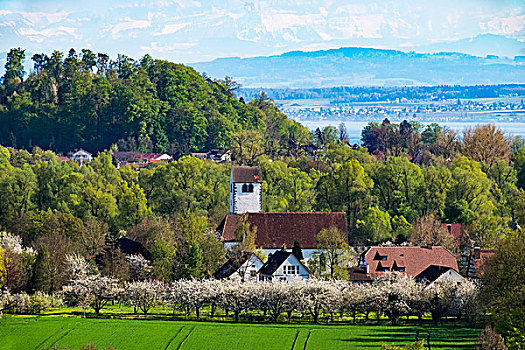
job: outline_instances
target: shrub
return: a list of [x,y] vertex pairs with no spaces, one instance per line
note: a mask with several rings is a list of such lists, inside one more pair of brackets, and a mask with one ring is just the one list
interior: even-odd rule
[[419,341],[405,346],[399,346],[384,344],[382,344],[381,349],[382,350],[425,350],[424,342],[423,341]]
[[496,328],[498,333],[502,335],[505,340],[505,344],[512,350],[520,350],[525,349],[525,308],[519,308],[514,310],[508,315],[504,317],[502,321],[498,324]]
[[504,350],[508,349],[505,345],[503,337],[494,331],[492,327],[488,326],[479,334],[475,350]]

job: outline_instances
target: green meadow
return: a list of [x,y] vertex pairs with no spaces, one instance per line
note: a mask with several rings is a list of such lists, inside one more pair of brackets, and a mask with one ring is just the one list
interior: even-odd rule
[[420,337],[425,339],[429,331],[431,349],[472,349],[479,330],[455,325],[448,325],[437,327],[428,326],[350,325],[270,324],[228,323],[150,320],[104,319],[45,315],[47,316],[4,316],[0,321],[0,350],[33,349],[79,349],[84,345],[93,344],[99,349],[110,347],[116,349],[206,349],[214,350],[229,349],[262,349],[266,350],[279,349],[380,349],[382,343],[401,345],[415,341],[416,332],[420,331]]

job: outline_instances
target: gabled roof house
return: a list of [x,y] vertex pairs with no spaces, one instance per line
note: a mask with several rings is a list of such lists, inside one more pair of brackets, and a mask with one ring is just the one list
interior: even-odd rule
[[435,280],[444,273],[451,269],[458,273],[457,262],[455,256],[443,247],[439,246],[413,247],[408,246],[404,247],[372,247],[360,256],[359,266],[366,269],[367,273],[374,279],[387,272],[398,272],[406,274],[420,280],[426,280],[430,282]]
[[259,276],[259,280],[263,281],[268,280],[276,280],[289,281],[295,278],[301,278],[308,279],[310,276],[310,271],[293,253],[281,250],[278,250],[269,257],[268,260],[261,268],[258,272]]
[[241,257],[231,258],[216,271],[212,276],[216,279],[249,280],[257,280],[257,274],[258,270],[262,267],[264,263],[258,256],[253,253],[244,253]]

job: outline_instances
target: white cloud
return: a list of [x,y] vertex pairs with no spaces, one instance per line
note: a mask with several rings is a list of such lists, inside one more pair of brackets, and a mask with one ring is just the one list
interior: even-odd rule
[[33,28],[19,28],[18,32],[22,35],[27,36],[32,40],[42,42],[43,38],[47,38],[55,36],[70,35],[74,37],[75,39],[79,39],[81,37],[76,34],[77,28],[62,26],[46,29],[36,30]]
[[191,23],[176,23],[174,24],[168,24],[164,26],[161,32],[155,33],[152,35],[156,36],[172,34],[177,32],[184,28],[185,28],[191,25]]
[[489,33],[494,34],[500,34],[509,35],[514,33],[519,32],[525,28],[525,14],[520,16],[498,17],[488,22],[484,25],[484,29]]
[[115,25],[111,25],[107,30],[111,33],[111,36],[115,39],[119,37],[121,32],[130,30],[135,29],[142,29],[151,27],[151,22],[146,20],[134,20],[128,17],[126,17],[124,22],[119,23]]
[[139,47],[145,52],[151,51],[164,53],[165,52],[178,51],[185,50],[189,48],[194,47],[198,44],[194,43],[191,43],[183,42],[167,44],[156,42],[151,42],[149,46],[143,46]]

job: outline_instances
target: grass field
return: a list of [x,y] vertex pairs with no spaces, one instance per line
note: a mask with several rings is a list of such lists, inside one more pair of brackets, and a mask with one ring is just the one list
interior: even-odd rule
[[83,345],[94,344],[100,349],[107,347],[118,349],[206,349],[214,350],[229,349],[262,349],[266,350],[279,349],[379,349],[382,343],[402,345],[413,342],[417,330],[430,334],[432,349],[472,349],[474,341],[479,330],[459,327],[455,325],[435,327],[352,325],[305,325],[228,323],[145,320],[102,319],[56,316],[47,316],[5,316],[0,321],[0,350],[8,349],[79,348]]

